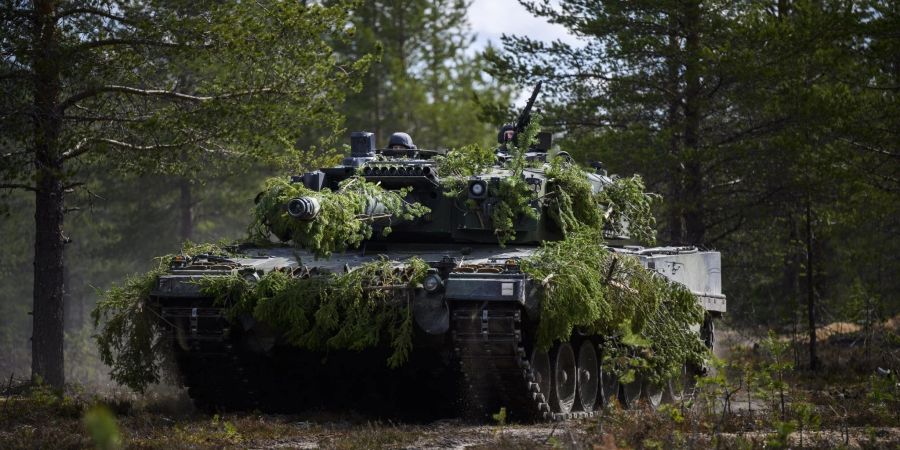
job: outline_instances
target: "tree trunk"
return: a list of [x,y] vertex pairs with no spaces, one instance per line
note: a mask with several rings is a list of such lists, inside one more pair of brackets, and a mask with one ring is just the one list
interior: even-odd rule
[[685,52],[684,135],[684,163],[685,167],[684,196],[684,219],[687,244],[702,245],[705,238],[703,178],[701,151],[699,143],[701,104],[700,87],[700,44],[699,39],[700,17],[700,4],[690,1],[685,8]]
[[193,231],[193,205],[191,184],[189,179],[182,177],[179,180],[180,195],[179,199],[180,225],[179,233],[182,241],[192,240]]
[[807,294],[807,309],[809,333],[810,370],[815,371],[818,369],[818,361],[816,349],[816,327],[815,298],[813,246],[812,215],[811,199],[807,195],[806,206],[806,262]]
[[800,308],[800,302],[801,290],[800,279],[803,263],[803,255],[798,247],[801,237],[799,219],[795,218],[794,213],[789,213],[787,217],[789,230],[788,238],[785,244],[786,250],[784,257],[784,284],[783,291],[789,300],[788,301],[791,326],[791,342],[795,365],[799,368],[801,359],[801,342],[799,332],[802,326],[802,316]]
[[670,132],[669,141],[669,158],[671,162],[670,173],[668,179],[669,191],[666,203],[668,210],[668,234],[669,242],[673,244],[684,244],[684,231],[682,194],[683,169],[681,165],[681,144],[679,135],[680,121],[679,113],[681,102],[679,83],[680,64],[677,57],[680,51],[679,37],[677,31],[677,20],[672,18],[669,25],[668,43],[669,51],[667,58],[667,88],[669,92],[668,107],[666,121]]
[[63,344],[64,340],[63,295],[64,280],[63,259],[64,238],[62,232],[64,213],[63,199],[64,189],[63,182],[64,172],[59,150],[59,137],[61,125],[61,115],[59,109],[60,78],[59,55],[54,16],[55,4],[47,0],[35,2],[35,13],[33,22],[36,46],[33,51],[34,91],[34,160],[36,176],[35,239],[32,356],[32,377],[41,379],[56,388],[62,388],[64,384]]

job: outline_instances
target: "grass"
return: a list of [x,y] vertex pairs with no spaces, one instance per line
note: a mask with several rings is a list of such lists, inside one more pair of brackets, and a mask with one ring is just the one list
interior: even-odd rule
[[[524,425],[503,423],[472,425],[455,420],[424,424],[380,423],[351,413],[314,413],[284,416],[253,413],[213,415],[196,412],[183,398],[168,396],[127,397],[115,394],[102,396],[71,388],[62,396],[45,387],[19,383],[0,395],[0,448],[136,448],[140,449],[312,447],[337,449],[441,447],[507,448],[900,448],[900,386],[897,379],[896,342],[888,339],[869,350],[873,362],[867,366],[827,365],[818,373],[772,365],[771,342],[746,340],[731,346],[726,363],[720,363],[719,376],[707,376],[702,393],[689,402],[665,406],[655,411],[644,406],[629,411],[613,406],[593,418],[559,424]],[[844,336],[821,343],[822,359],[838,354],[861,361],[847,343],[855,341]],[[771,384],[781,367],[784,385]],[[785,393],[784,418],[781,410],[780,389]],[[784,353],[792,358],[789,346]]]

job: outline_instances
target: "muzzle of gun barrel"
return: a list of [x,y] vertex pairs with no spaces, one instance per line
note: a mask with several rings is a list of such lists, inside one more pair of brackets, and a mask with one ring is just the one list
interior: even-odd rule
[[292,199],[287,203],[287,212],[293,217],[299,220],[312,220],[316,218],[321,208],[319,201],[315,198],[306,196]]

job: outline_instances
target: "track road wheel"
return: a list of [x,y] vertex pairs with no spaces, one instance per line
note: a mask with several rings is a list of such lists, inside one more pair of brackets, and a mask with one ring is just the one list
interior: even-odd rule
[[711,352],[715,352],[715,328],[713,316],[707,315],[701,327],[700,333],[705,345]]
[[579,347],[577,368],[578,374],[577,381],[578,399],[581,410],[588,412],[594,411],[597,407],[600,395],[600,365],[598,356],[593,342],[589,340],[585,340]]
[[654,409],[657,409],[663,401],[665,390],[668,386],[668,384],[658,384],[645,379],[642,386],[643,399]]
[[557,345],[552,354],[553,376],[552,381],[551,408],[552,412],[566,414],[571,411],[575,402],[577,382],[577,368],[575,355],[571,345],[568,343],[562,343]]
[[634,408],[641,396],[642,387],[642,383],[641,379],[636,377],[631,383],[620,383],[620,399],[622,406],[628,409]]
[[532,369],[534,378],[534,382],[537,386],[539,390],[539,394],[544,396],[545,399],[549,397],[551,389],[552,370],[549,356],[546,351],[533,350],[531,355],[530,362]]
[[689,400],[693,397],[696,383],[696,370],[689,364],[683,364],[678,374],[674,377],[668,380],[664,394],[663,401],[667,403],[676,403]]
[[605,369],[600,365],[600,385],[601,407],[609,407],[618,397],[618,393],[620,388],[618,378],[615,374]]

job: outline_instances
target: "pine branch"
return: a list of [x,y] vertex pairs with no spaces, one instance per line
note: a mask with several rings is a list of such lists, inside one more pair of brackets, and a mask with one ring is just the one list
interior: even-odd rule
[[203,96],[193,95],[175,91],[160,89],[143,89],[126,86],[114,85],[106,85],[86,90],[71,96],[60,104],[59,110],[63,111],[83,100],[101,95],[107,93],[119,93],[138,96],[170,98],[189,102],[200,103],[233,98],[262,93],[278,93],[285,94],[286,92],[268,88],[253,89],[214,96]]
[[21,189],[33,192],[37,192],[37,188],[30,185],[15,183],[4,183],[0,185],[0,189]]
[[[116,46],[126,45],[127,46],[144,46],[159,47],[176,48],[189,47],[188,45],[151,40],[141,39],[107,39],[85,42],[67,49],[69,51],[74,53],[101,47]],[[207,48],[211,46],[205,46],[201,48]]]
[[148,151],[181,148],[180,147],[201,141],[202,139],[191,140],[187,141],[168,144],[142,145],[126,142],[108,138],[86,138],[80,142],[73,148],[63,153],[61,159],[66,160],[78,157],[90,151],[91,147],[87,144],[94,143],[106,143],[118,147],[138,151]]
[[76,15],[90,15],[99,16],[125,24],[137,24],[137,22],[126,17],[114,14],[113,13],[96,8],[86,7],[77,7],[61,11],[56,15],[56,19],[67,18],[65,17]]

